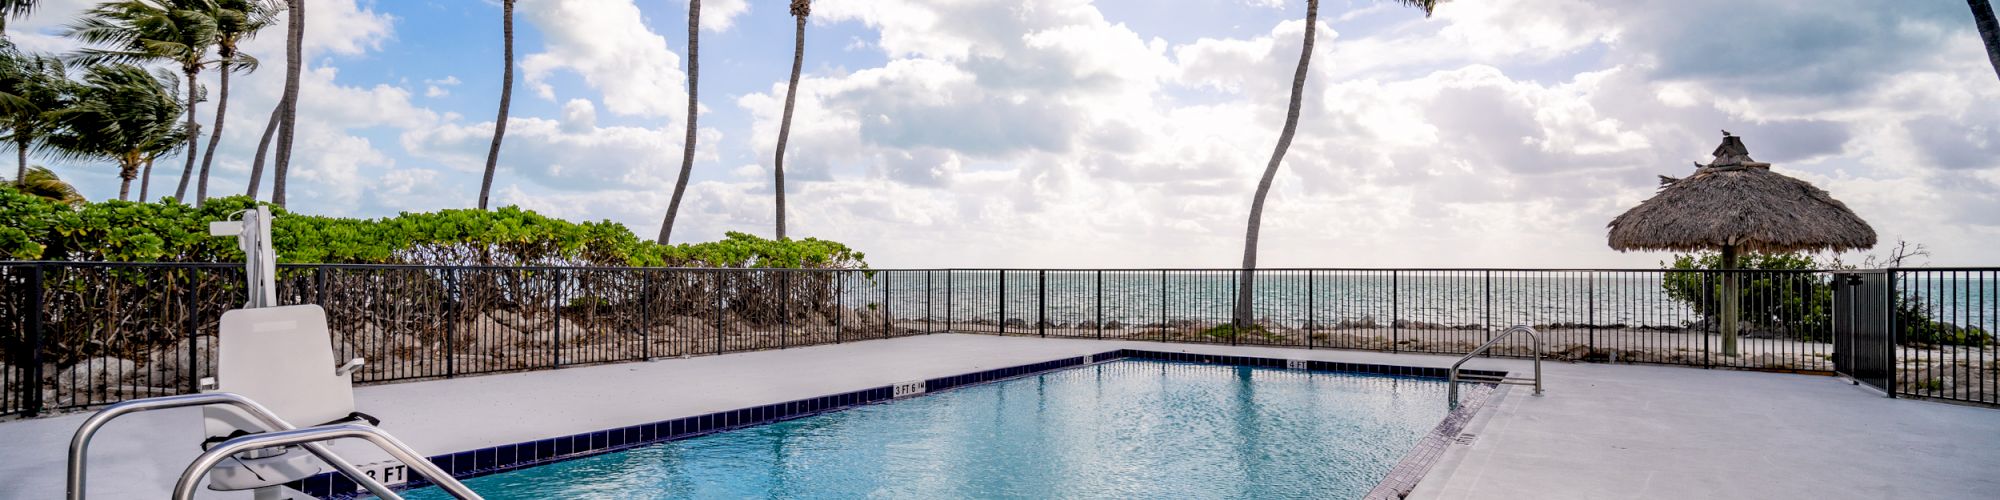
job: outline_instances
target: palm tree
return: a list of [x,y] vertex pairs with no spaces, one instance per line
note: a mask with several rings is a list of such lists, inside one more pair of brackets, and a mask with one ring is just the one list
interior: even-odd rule
[[18,162],[15,180],[28,179],[28,158],[30,149],[40,145],[44,135],[51,127],[49,113],[66,105],[71,85],[62,62],[55,58],[18,52],[12,45],[0,40],[0,127],[4,127],[5,139],[15,146]]
[[44,166],[35,166],[26,170],[23,176],[16,179],[15,184],[23,193],[60,203],[72,205],[88,202],[73,186],[62,180],[54,173]]
[[266,161],[266,156],[276,131],[284,114],[285,107],[282,102],[277,106],[273,107],[255,153],[245,195],[254,199],[258,192]]
[[[177,65],[186,81],[185,96],[186,130],[198,130],[196,107],[201,97],[198,75],[211,61],[206,59],[209,48],[217,43],[218,33],[212,0],[121,0],[102,4],[86,12],[78,22],[70,27],[68,35],[88,43],[101,45],[80,50],[74,59],[87,65],[110,62],[125,63],[164,62]],[[184,200],[189,182],[194,175],[195,158],[192,153],[197,150],[198,134],[190,133],[187,138],[187,153],[183,172],[175,197]]]
[[[7,19],[25,17],[32,13],[38,2],[37,0],[0,0],[0,30],[4,30]],[[4,33],[0,31],[0,37],[4,37]]]
[[1983,41],[1987,51],[1990,63],[1996,71],[1996,75],[2000,75],[2000,21],[1996,21],[1994,8],[1990,5],[1989,0],[1967,0],[1972,11],[1979,34]]
[[[142,151],[143,167],[140,179],[140,189],[137,201],[144,202],[149,200],[149,188],[155,164],[158,159],[180,153],[186,142],[186,137],[191,131],[183,127],[176,127],[168,133],[153,137],[143,145]],[[177,78],[169,75],[159,80],[168,83],[177,83]],[[170,85],[169,90],[170,95],[179,95]]]
[[[1253,288],[1262,213],[1267,196],[1279,167],[1294,137],[1301,112],[1301,104],[1311,56],[1316,38],[1316,20],[1319,0],[1308,0],[1303,45],[1300,59],[1293,77],[1287,113],[1278,142],[1258,184],[1249,213],[1243,259],[1233,317],[1234,326],[1239,329],[1251,327],[1254,321]],[[1393,0],[1403,5],[1422,8],[1428,17],[1442,0]]]
[[513,16],[514,0],[503,0],[503,28],[504,50],[503,79],[498,113],[486,163],[478,201],[479,209],[484,210],[488,208],[489,195],[508,118],[512,90],[514,46]]
[[296,122],[302,64],[302,48],[304,33],[304,0],[288,0],[288,10],[286,76],[283,93],[278,109],[280,119],[277,131],[277,150],[274,161],[273,184],[271,203],[282,208],[286,202],[286,183],[289,163],[291,155]]
[[682,164],[658,238],[656,242],[663,245],[668,244],[675,218],[691,173],[691,168],[696,146],[696,120],[698,112],[697,88],[698,84],[698,39],[700,0],[689,0],[688,29],[689,42],[687,54],[688,62],[688,75],[687,86],[688,102]]
[[794,107],[796,91],[801,70],[804,47],[805,26],[810,13],[810,0],[791,0],[790,11],[795,18],[795,49],[781,123],[774,166],[776,202],[776,239],[781,241],[785,239],[786,218],[783,164]]
[[255,58],[239,52],[238,44],[272,23],[271,9],[261,0],[214,0],[210,14],[215,23],[216,62],[219,73],[218,94],[213,128],[201,162],[195,199],[198,204],[206,200],[209,176],[214,155],[222,135],[230,88],[231,74],[239,69],[247,73],[255,70],[259,64]]
[[142,68],[127,64],[108,64],[90,67],[77,90],[75,104],[50,114],[57,127],[45,140],[46,149],[59,158],[81,160],[111,160],[119,165],[121,182],[119,200],[128,199],[131,181],[138,177],[140,167],[157,152],[177,147],[186,131],[174,122],[184,112],[178,99],[168,85]]

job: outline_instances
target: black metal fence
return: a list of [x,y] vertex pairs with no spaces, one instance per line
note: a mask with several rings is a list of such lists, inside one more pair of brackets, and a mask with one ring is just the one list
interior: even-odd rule
[[[339,355],[369,359],[356,381],[372,383],[781,348],[943,332],[1456,354],[1469,351],[1509,324],[1535,325],[1545,336],[1544,356],[1567,360],[1817,372],[1836,371],[1837,278],[1832,271],[1747,271],[1432,269],[1269,269],[1254,273],[1252,323],[1231,321],[1241,275],[1237,270],[796,270],[299,265],[279,268],[280,303],[318,303],[327,309]],[[199,379],[212,373],[214,336],[220,314],[244,302],[242,271],[234,264],[141,264],[0,262],[0,326],[0,415],[34,414],[196,390]],[[1891,393],[1994,404],[2000,379],[1991,334],[2000,318],[2000,269],[1921,269],[1884,272],[1883,331],[1891,335]],[[1740,337],[1733,352],[1726,350],[1717,318],[1732,278],[1736,282]],[[1495,347],[1495,356],[1529,356],[1533,349],[1525,340]]]

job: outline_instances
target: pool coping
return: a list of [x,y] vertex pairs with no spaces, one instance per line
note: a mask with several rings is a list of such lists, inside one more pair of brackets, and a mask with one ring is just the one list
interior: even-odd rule
[[[1048,372],[1125,359],[1185,362],[1327,372],[1357,373],[1447,379],[1449,369],[1442,368],[1128,349],[1116,350],[1007,367],[730,410],[426,457],[438,468],[462,480],[700,436],[800,418],[948,390],[1043,374]],[[1367,498],[1394,498],[1407,494],[1438,460],[1464,426],[1487,401],[1495,386],[1489,383],[1465,383],[1472,388],[1458,406],[1393,467]],[[286,485],[316,498],[340,500],[368,497],[358,484],[338,472],[326,472]],[[372,475],[379,474],[398,491],[430,486],[430,481],[411,475],[403,464],[363,464],[362,468]],[[1504,371],[1463,369],[1461,373],[1494,377],[1506,376]],[[1392,493],[1385,497],[1376,494],[1385,491]]]

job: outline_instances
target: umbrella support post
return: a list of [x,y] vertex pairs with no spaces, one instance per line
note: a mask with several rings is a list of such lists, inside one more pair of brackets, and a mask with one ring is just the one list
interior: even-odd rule
[[1724,246],[1722,251],[1723,287],[1721,310],[1722,350],[1724,356],[1733,357],[1738,356],[1739,314],[1741,296],[1739,278],[1736,272],[1738,256],[1735,246]]

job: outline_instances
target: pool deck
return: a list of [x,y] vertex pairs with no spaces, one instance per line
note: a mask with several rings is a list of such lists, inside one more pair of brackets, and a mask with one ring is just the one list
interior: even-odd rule
[[[1454,444],[1417,489],[1412,498],[1547,499],[1574,498],[1973,498],[2000,490],[2000,410],[1890,399],[1830,377],[1652,366],[1546,363],[1547,395],[1533,398],[1526,387],[1514,387],[1486,407],[1467,430],[1470,444]],[[356,390],[360,410],[384,418],[383,427],[425,454],[438,454],[668,419],[1126,348],[1152,350],[1435,367],[1448,366],[1455,358],[1370,352],[941,334],[833,345],[364,387]],[[96,441],[90,485],[93,498],[163,498],[181,469],[196,455],[200,418],[197,410],[172,410],[127,417],[107,428]],[[85,414],[0,423],[0,498],[60,498],[67,441]],[[1527,373],[1528,361],[1481,359],[1467,366]],[[335,448],[358,463],[372,461],[380,454],[345,443]]]

